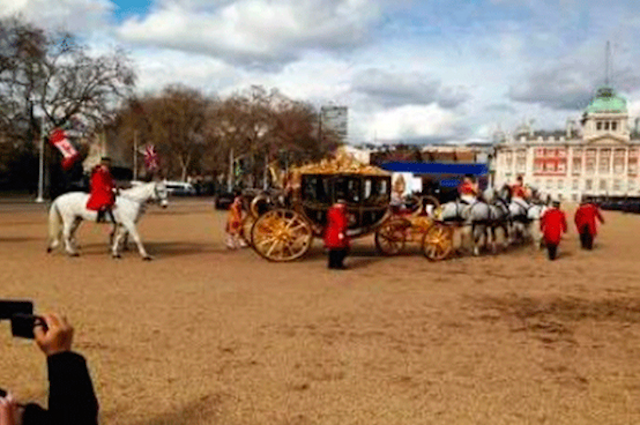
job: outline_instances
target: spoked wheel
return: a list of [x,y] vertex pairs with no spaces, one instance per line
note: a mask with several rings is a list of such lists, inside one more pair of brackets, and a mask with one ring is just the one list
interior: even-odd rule
[[422,246],[424,255],[431,261],[440,261],[445,259],[449,256],[453,249],[453,230],[451,227],[441,223],[435,223],[423,237]]
[[382,224],[375,234],[375,239],[376,249],[384,255],[390,256],[399,254],[403,251],[406,243],[406,229],[411,226],[411,223],[406,220],[400,219],[392,219]]
[[255,251],[267,260],[277,262],[283,262],[292,261],[301,258],[310,249],[313,237],[312,228],[306,219],[298,213],[292,210],[277,209],[268,212],[260,216],[253,225],[251,233],[252,237],[252,245]]
[[252,227],[255,222],[255,218],[251,215],[247,214],[243,220],[242,223],[241,235],[243,239],[248,246],[253,246],[252,239]]

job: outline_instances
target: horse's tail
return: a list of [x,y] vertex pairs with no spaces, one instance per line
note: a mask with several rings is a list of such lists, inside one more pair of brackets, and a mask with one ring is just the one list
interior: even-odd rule
[[62,228],[62,218],[60,214],[56,199],[51,205],[49,213],[48,227],[49,233],[49,240],[48,251],[51,251],[58,243],[60,236]]

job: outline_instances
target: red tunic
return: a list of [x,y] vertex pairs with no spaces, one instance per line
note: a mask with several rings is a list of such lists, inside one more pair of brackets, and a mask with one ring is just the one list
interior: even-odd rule
[[597,206],[591,203],[587,203],[580,206],[576,211],[574,220],[579,233],[585,225],[589,227],[589,233],[594,237],[597,233],[597,226],[596,219],[603,223],[605,222]]
[[349,247],[349,240],[346,234],[348,223],[347,213],[344,205],[338,204],[330,208],[327,213],[327,224],[324,237],[325,246],[330,249],[343,249]]
[[113,191],[115,187],[113,179],[108,169],[103,166],[97,166],[92,175],[90,184],[91,190],[90,198],[87,203],[87,209],[97,211],[112,207],[115,202],[115,196]]
[[546,243],[559,244],[563,233],[566,233],[567,229],[566,217],[563,211],[556,208],[549,208],[543,215],[540,220],[540,228],[543,234]]
[[512,193],[512,197],[518,197],[524,199],[528,196],[527,195],[525,187],[519,184],[514,184],[511,188]]
[[469,182],[463,182],[458,188],[459,194],[462,195],[469,195],[473,196],[477,195],[477,192],[475,187],[473,183]]

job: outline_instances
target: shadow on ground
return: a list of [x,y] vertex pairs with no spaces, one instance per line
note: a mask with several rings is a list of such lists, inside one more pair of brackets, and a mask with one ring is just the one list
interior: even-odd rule
[[135,422],[134,425],[195,425],[215,423],[215,419],[220,416],[221,408],[223,401],[223,396],[219,394],[212,394],[204,396],[199,399],[194,401],[175,411],[163,413],[158,416],[146,420]]

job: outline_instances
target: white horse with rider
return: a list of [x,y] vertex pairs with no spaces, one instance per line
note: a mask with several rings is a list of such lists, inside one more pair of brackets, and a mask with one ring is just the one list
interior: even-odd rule
[[[114,258],[120,258],[120,244],[127,234],[131,235],[136,244],[141,257],[145,260],[151,260],[142,243],[136,224],[143,214],[145,204],[150,201],[157,201],[164,209],[168,204],[168,191],[163,181],[153,181],[120,191],[116,199],[112,214],[115,222],[111,240],[111,253]],[[57,197],[51,204],[49,212],[49,238],[47,252],[51,252],[62,243],[67,254],[74,257],[79,255],[75,242],[75,233],[82,221],[88,221],[97,222],[98,212],[86,208],[89,194],[82,192],[70,192]]]
[[490,212],[489,205],[485,202],[478,199],[478,188],[473,178],[466,175],[459,189],[461,193],[459,199],[446,203],[442,206],[440,218],[444,221],[449,221],[461,223],[461,245],[463,245],[466,234],[470,236],[472,247],[472,251],[474,255],[479,255],[480,251],[480,247],[488,244],[487,231],[490,220]]

